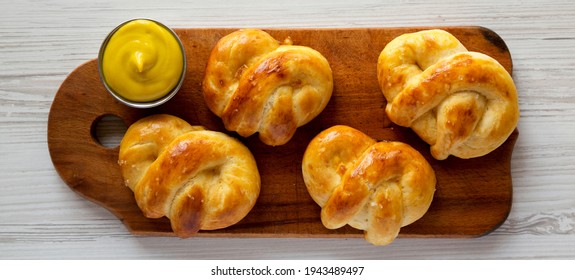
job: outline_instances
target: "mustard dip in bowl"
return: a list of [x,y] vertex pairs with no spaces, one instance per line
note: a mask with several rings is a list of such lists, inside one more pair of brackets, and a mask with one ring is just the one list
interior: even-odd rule
[[109,93],[119,101],[129,106],[137,108],[149,108],[163,104],[175,95],[183,83],[186,67],[185,51],[183,45],[175,32],[157,21],[146,19],[135,19],[123,23],[117,27],[106,37],[101,46],[98,57],[98,68],[101,80]]

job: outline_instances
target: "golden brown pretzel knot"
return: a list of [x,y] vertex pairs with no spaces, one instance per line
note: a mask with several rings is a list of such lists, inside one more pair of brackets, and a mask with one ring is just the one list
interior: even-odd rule
[[174,232],[178,237],[188,237],[202,230],[220,229],[234,224],[241,220],[254,206],[260,190],[260,179],[255,160],[249,150],[237,140],[220,132],[208,131],[199,126],[192,126],[181,119],[168,115],[155,115],[141,119],[130,126],[121,142],[119,156],[119,163],[125,183],[134,193],[136,201],[145,216],[149,218],[158,218],[165,216],[169,218]]
[[425,141],[431,145],[431,153],[437,159],[446,159],[450,154],[462,158],[470,158],[482,156],[496,149],[506,140],[516,127],[519,116],[517,93],[513,80],[507,71],[494,59],[484,54],[468,51],[453,35],[441,30],[428,30],[402,35],[389,42],[378,57],[377,71],[380,87],[388,102],[386,112],[390,120],[401,126],[410,127]]
[[238,132],[242,136],[247,137],[257,132],[263,143],[270,145],[282,145],[289,141],[298,127],[303,126],[317,116],[326,106],[331,96],[333,88],[332,72],[328,62],[319,52],[304,46],[281,45],[272,37],[264,31],[252,29],[244,29],[232,33],[220,39],[211,53],[202,85],[206,103],[212,112],[221,117],[227,130]]
[[416,221],[426,213],[431,203],[435,189],[436,180],[434,171],[422,155],[410,146],[400,142],[377,142],[358,130],[345,126],[334,126],[318,134],[309,144],[303,158],[302,167],[303,177],[309,193],[316,203],[322,207],[321,219],[326,228],[333,229],[348,225],[365,231],[366,240],[377,245],[390,244],[398,235],[400,228]]

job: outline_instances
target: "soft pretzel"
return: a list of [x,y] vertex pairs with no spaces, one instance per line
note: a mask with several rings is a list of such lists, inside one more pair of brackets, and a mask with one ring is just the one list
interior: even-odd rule
[[431,145],[431,154],[437,159],[444,159],[451,155],[461,158],[470,158],[482,156],[496,149],[506,140],[516,127],[519,116],[517,93],[514,83],[509,73],[494,59],[484,54],[469,51],[450,33],[440,30],[428,30],[399,36],[386,45],[379,57],[377,65],[377,73],[380,87],[387,101],[386,112],[391,121],[401,126],[410,127],[425,141]]
[[326,106],[331,96],[333,88],[332,72],[328,62],[318,51],[305,46],[281,45],[272,37],[264,31],[252,29],[244,29],[232,33],[222,38],[213,49],[209,58],[204,79],[202,84],[205,101],[212,112],[221,117],[227,130],[238,132],[241,136],[247,137],[259,131],[260,140],[269,146],[282,145],[289,141],[298,127],[303,126],[317,116]]
[[302,166],[304,181],[313,200],[321,207],[321,219],[324,226],[330,229],[336,229],[348,224],[353,227],[365,231],[365,239],[373,244],[384,245],[391,243],[397,236],[401,227],[408,225],[422,217],[427,211],[432,201],[436,183],[435,173],[423,156],[409,145],[399,142],[378,142],[354,128],[338,125],[323,131],[310,142],[303,157]]
[[182,238],[192,236],[200,230],[211,230],[227,227],[240,221],[254,206],[260,190],[260,179],[255,160],[249,150],[237,140],[219,132],[209,131],[199,126],[192,126],[180,118],[168,115],[154,115],[142,119],[130,126],[120,144],[119,163],[125,183],[134,193],[136,202],[146,217],[151,218],[169,217],[174,234]]

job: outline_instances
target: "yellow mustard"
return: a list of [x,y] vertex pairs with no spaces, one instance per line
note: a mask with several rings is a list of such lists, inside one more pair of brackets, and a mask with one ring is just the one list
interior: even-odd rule
[[150,20],[138,19],[129,22],[119,27],[109,38],[103,47],[101,62],[101,71],[104,81],[110,89],[127,100],[138,102],[145,102],[157,100],[169,93],[177,86],[183,74],[184,68],[184,54],[180,43],[173,33],[166,27]]

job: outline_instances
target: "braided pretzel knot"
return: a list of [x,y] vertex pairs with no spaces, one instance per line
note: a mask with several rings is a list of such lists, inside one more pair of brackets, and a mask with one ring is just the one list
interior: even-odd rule
[[289,141],[298,127],[303,126],[317,116],[326,106],[331,96],[333,88],[332,72],[328,62],[319,52],[304,46],[280,45],[273,37],[261,30],[246,29],[234,32],[222,38],[211,52],[202,86],[206,103],[212,112],[221,117],[227,130],[238,132],[241,136],[247,137],[259,131],[260,140],[269,146],[282,145]]
[[494,59],[484,54],[469,51],[452,35],[442,30],[428,30],[399,36],[386,45],[378,58],[377,71],[380,87],[387,101],[386,112],[390,120],[401,126],[410,127],[425,141],[431,145],[431,153],[437,159],[446,159],[450,154],[462,158],[470,158],[482,156],[492,151],[503,144],[516,127],[519,116],[517,93],[513,80],[507,71]]
[[435,189],[436,179],[433,169],[421,154],[408,145],[400,142],[377,142],[363,133],[350,127],[340,125],[332,127],[318,134],[309,144],[303,158],[302,167],[304,181],[311,196],[321,208],[321,222],[329,229],[339,228],[347,224],[358,229],[365,230],[365,239],[373,244],[382,245],[391,243],[398,235],[400,228],[416,221],[426,213],[431,203]]
[[141,119],[130,126],[121,142],[119,156],[119,163],[125,183],[134,193],[136,201],[145,216],[149,218],[158,218],[165,216],[169,218],[174,232],[178,237],[190,237],[201,229],[206,230],[220,229],[234,224],[241,220],[253,207],[260,191],[260,179],[255,160],[247,148],[238,141],[220,132],[208,131],[199,126],[192,126],[177,117],[166,115],[155,115]]

